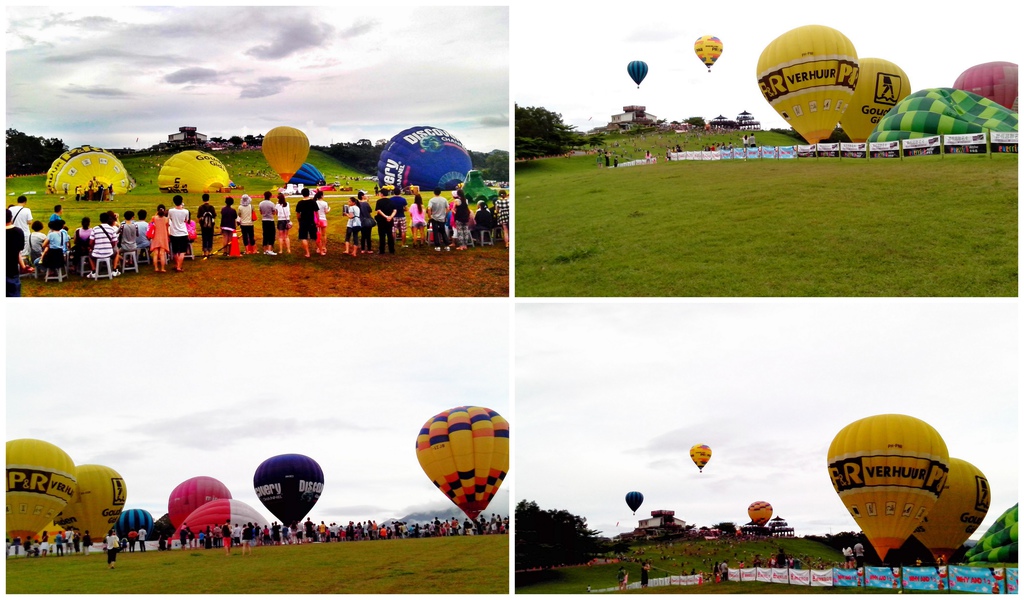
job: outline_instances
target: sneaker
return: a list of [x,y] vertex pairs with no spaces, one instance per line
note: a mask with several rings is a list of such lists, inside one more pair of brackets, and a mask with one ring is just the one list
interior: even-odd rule
[[122,273],[119,271],[115,271],[117,270],[113,271],[112,276],[116,277],[120,275]]
[[441,248],[439,247],[435,247],[434,250],[440,252],[441,250]]
[[450,251],[451,249],[451,247],[449,246],[447,246],[443,249],[446,251]]
[[271,250],[268,250],[264,252],[265,255],[276,256],[277,254],[277,253]]
[[88,273],[86,276],[86,278],[94,279],[96,278],[96,274],[94,273]]

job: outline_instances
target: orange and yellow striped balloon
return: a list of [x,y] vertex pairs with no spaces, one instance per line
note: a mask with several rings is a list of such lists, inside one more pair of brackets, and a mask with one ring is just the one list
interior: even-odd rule
[[509,424],[500,414],[488,408],[472,406],[461,406],[439,413],[427,421],[420,430],[416,444],[417,458],[424,471],[434,484],[439,489],[470,518],[475,519],[486,508],[503,481],[509,468]]
[[748,514],[753,524],[762,526],[766,525],[773,513],[773,508],[768,502],[762,501],[754,501],[748,508]]

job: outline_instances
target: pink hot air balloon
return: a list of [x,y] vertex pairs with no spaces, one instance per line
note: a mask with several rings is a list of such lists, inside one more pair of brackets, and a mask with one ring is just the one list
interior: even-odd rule
[[229,520],[233,527],[235,524],[244,525],[250,522],[262,528],[265,525],[270,525],[270,521],[253,508],[240,500],[232,499],[219,499],[204,504],[188,515],[182,524],[176,527],[175,538],[180,537],[180,531],[185,525],[198,536],[199,531],[205,532],[207,526],[211,529],[222,526]]
[[215,478],[204,476],[198,476],[187,480],[178,485],[170,494],[168,505],[168,514],[172,525],[177,529],[194,510],[211,501],[221,499],[231,499],[231,493],[224,484]]
[[954,88],[974,93],[989,99],[1011,110],[1017,111],[1018,85],[1018,65],[1011,62],[1000,61],[981,64],[972,67],[963,72],[953,84]]

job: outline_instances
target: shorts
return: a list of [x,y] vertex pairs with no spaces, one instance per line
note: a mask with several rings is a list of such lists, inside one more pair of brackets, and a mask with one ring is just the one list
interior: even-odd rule
[[315,224],[305,224],[300,221],[299,226],[298,240],[304,240],[308,239],[315,240],[317,239],[317,229]]
[[250,546],[251,544],[251,540],[246,539],[242,539],[241,544],[243,547],[246,546]]
[[262,223],[263,245],[266,246],[272,246],[275,241],[275,225],[273,221],[268,221],[264,220]]
[[221,229],[222,234],[233,234],[235,230],[233,228],[223,227]]
[[407,217],[396,217],[393,223],[396,234],[400,237],[407,231]]
[[412,229],[424,229],[428,226],[427,225],[425,221],[414,221],[412,224]]
[[187,252],[189,246],[191,245],[187,235],[185,236],[170,236],[169,238],[172,254],[183,254]]
[[277,224],[277,230],[280,231],[287,231],[288,229],[289,221],[278,221]]

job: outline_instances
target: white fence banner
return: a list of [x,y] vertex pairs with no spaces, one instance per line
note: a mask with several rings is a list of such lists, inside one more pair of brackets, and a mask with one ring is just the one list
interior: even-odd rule
[[768,568],[756,567],[756,581],[765,582],[771,583],[772,579],[772,569]]
[[899,141],[890,141],[888,142],[873,142],[869,144],[869,154],[870,158],[900,158],[900,146]]
[[826,570],[811,570],[811,586],[829,587],[833,586],[833,572],[830,568]]
[[782,583],[789,584],[788,572],[789,570],[785,568],[770,568],[771,574],[771,583]]
[[941,146],[940,141],[940,136],[937,135],[925,138],[915,138],[902,140],[902,153],[904,157],[930,155],[939,155]]
[[755,568],[745,568],[740,570],[740,581],[746,582],[751,581],[749,582],[756,581],[757,575]]
[[793,585],[802,585],[806,586],[810,585],[810,570],[802,569],[789,569],[789,583]]

